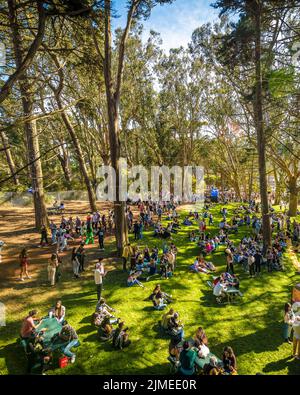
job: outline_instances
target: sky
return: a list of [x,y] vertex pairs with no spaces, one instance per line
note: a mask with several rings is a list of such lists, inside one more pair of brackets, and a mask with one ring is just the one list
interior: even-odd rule
[[[145,29],[144,37],[147,38],[150,30],[153,30],[160,33],[163,41],[162,47],[167,53],[170,48],[182,46],[186,47],[194,30],[198,27],[207,22],[212,22],[217,19],[219,10],[214,9],[209,5],[215,1],[213,0],[175,0],[174,3],[161,6],[156,6],[152,11],[150,18],[143,22]],[[113,0],[114,8],[119,17],[114,19],[113,24],[113,28],[124,27],[126,22],[126,6],[127,0]]]

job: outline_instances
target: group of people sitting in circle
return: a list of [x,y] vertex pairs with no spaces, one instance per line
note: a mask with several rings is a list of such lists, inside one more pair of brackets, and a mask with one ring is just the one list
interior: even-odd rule
[[116,312],[116,310],[108,305],[107,304],[104,298],[100,298],[96,306],[95,311],[92,316],[92,324],[97,328],[97,332],[99,337],[101,341],[105,341],[112,340],[112,344],[114,348],[118,349],[122,349],[128,346],[131,342],[129,339],[129,333],[124,321],[114,315]]
[[[167,334],[171,337],[169,345],[169,361],[171,362],[175,372],[187,376],[193,375],[200,372],[205,375],[237,375],[237,367],[236,358],[231,347],[225,347],[223,351],[222,360],[220,360],[210,352],[208,345],[208,339],[205,332],[202,327],[199,327],[196,332],[194,338],[188,341],[184,340],[183,325],[179,319],[179,315],[172,309],[163,316],[161,321],[161,325],[166,334]],[[205,363],[198,363],[205,359]]]
[[[37,365],[41,368],[42,372],[51,368],[54,366],[52,345],[59,341],[59,348],[62,354],[68,358],[71,363],[74,363],[76,358],[76,354],[70,350],[74,347],[78,347],[80,344],[76,331],[66,320],[66,309],[59,299],[49,311],[48,315],[43,318],[38,318],[38,310],[31,310],[23,320],[20,332],[20,337],[24,347],[27,360],[27,372],[28,374],[32,373],[32,369]],[[52,336],[52,338],[45,342],[45,335],[47,331],[47,326],[43,328],[42,323],[47,319],[55,319],[60,325],[60,330]]]
[[173,276],[176,261],[177,249],[174,243],[171,243],[169,247],[166,243],[163,248],[162,254],[159,259],[159,251],[157,247],[152,248],[151,252],[147,245],[142,252],[138,247],[133,248],[130,263],[130,271],[127,280],[127,285],[130,286],[139,285],[137,286],[144,287],[141,281],[149,281],[151,278],[160,276],[161,278],[168,279]]

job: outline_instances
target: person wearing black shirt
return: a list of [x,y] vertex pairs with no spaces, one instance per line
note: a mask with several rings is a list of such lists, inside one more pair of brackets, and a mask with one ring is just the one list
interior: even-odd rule
[[99,246],[100,250],[104,250],[104,230],[100,225],[100,227],[96,234],[98,236]]
[[262,257],[261,253],[258,251],[257,250],[254,256],[255,260],[255,271],[256,275],[259,275],[261,271],[261,267]]

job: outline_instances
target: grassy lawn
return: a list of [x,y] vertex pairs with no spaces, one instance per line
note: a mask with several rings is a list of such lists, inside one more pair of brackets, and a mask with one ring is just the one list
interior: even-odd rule
[[[284,302],[289,301],[292,287],[300,279],[290,261],[289,257],[285,256],[285,272],[264,273],[258,278],[250,279],[239,266],[235,268],[241,280],[240,290],[244,295],[241,304],[231,305],[217,305],[206,282],[212,276],[189,273],[188,268],[193,262],[198,250],[195,244],[188,240],[188,233],[193,227],[181,226],[180,232],[172,237],[178,248],[177,269],[173,278],[166,280],[159,280],[163,290],[173,295],[176,301],[172,306],[178,311],[185,326],[185,337],[193,336],[198,326],[204,327],[208,337],[211,351],[220,357],[225,345],[232,346],[236,354],[240,374],[253,374],[260,372],[267,374],[300,374],[300,362],[291,358],[292,346],[282,342],[282,323]],[[157,281],[145,282],[145,289],[138,287],[126,288],[126,276],[121,270],[121,265],[107,275],[105,282],[103,295],[111,306],[118,310],[118,314],[129,326],[132,343],[129,348],[119,351],[113,350],[110,343],[102,343],[97,340],[96,331],[90,324],[90,318],[96,303],[96,297],[92,275],[92,271],[83,279],[77,282],[66,276],[63,282],[50,294],[49,287],[33,287],[20,295],[16,289],[12,288],[7,300],[9,304],[7,326],[0,329],[0,374],[22,374],[26,364],[23,354],[16,342],[21,320],[30,309],[35,307],[44,315],[56,297],[60,297],[67,309],[67,319],[76,330],[80,338],[81,346],[76,350],[77,356],[76,363],[64,369],[54,371],[55,374],[169,374],[169,365],[167,360],[169,339],[161,335],[157,329],[157,323],[163,312],[154,311],[151,302],[144,300],[149,296]],[[209,257],[217,267],[219,274],[225,270],[224,247]],[[152,230],[144,233],[144,237],[139,246],[156,246],[162,247],[163,242],[152,237]],[[220,217],[218,204],[212,211],[214,216],[215,226],[209,228],[212,233],[217,232],[217,227]],[[235,237],[236,243],[248,230],[243,226]],[[229,208],[229,216],[232,216],[233,204]],[[114,248],[111,242],[107,250]]]

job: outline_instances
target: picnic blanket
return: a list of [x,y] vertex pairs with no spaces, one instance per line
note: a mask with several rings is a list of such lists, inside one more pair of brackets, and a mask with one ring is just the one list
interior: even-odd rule
[[53,336],[61,331],[62,327],[62,325],[57,321],[55,317],[50,318],[48,317],[44,319],[43,320],[37,328],[37,331],[41,331],[42,329],[46,329],[46,330],[43,335],[45,347],[49,348],[53,351],[68,344],[68,342],[66,342],[61,339],[57,338],[53,341],[51,340]]
[[211,357],[215,357],[217,359],[217,363],[221,365],[222,363],[222,362],[217,356],[210,352],[207,356],[206,358],[202,358],[196,357],[195,362],[196,365],[201,369],[203,369],[206,364],[209,364],[210,360]]

